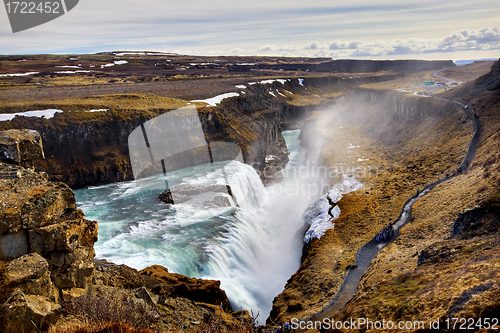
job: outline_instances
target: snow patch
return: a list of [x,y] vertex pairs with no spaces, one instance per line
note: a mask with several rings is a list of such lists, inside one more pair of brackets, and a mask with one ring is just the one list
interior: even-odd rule
[[248,88],[244,85],[236,85],[235,87],[239,89],[245,89]]
[[0,121],[11,121],[15,116],[34,117],[49,119],[53,118],[56,113],[60,113],[64,112],[62,110],[52,109],[46,109],[48,110],[44,110],[30,111],[17,113],[7,114],[0,114]]
[[106,112],[110,110],[108,109],[91,109],[93,110],[84,111],[87,112]]
[[202,100],[193,100],[190,102],[203,102],[208,104],[212,106],[216,106],[216,104],[219,104],[223,99],[231,97],[236,97],[240,95],[241,94],[237,93],[231,92],[233,93],[227,93],[216,96],[208,99]]
[[39,72],[30,72],[26,73],[22,73],[8,74],[0,74],[0,77],[16,77],[27,76],[41,73]]
[[271,84],[275,82],[280,82],[283,86],[284,83],[290,79],[270,79],[268,80],[263,80],[259,82],[253,82],[249,83],[249,85],[262,84]]
[[333,203],[340,201],[343,195],[360,189],[363,185],[353,177],[343,175],[343,180],[340,182],[333,185],[330,190],[316,201],[307,207],[302,217],[310,226],[304,238],[304,242],[308,243],[314,238],[319,239],[324,236],[326,231],[334,228],[334,224],[332,221],[338,218],[341,212],[338,206],[333,207],[331,211],[331,217],[328,212],[331,207],[329,200]]
[[271,161],[275,160],[276,158],[276,156],[271,154],[267,155],[265,158],[265,162],[268,163]]
[[78,70],[74,71],[57,71],[53,73],[60,74],[67,74],[84,73],[88,73],[93,71],[90,70]]
[[125,60],[119,60],[117,61],[112,62],[114,63],[110,63],[103,65],[101,65],[101,68],[111,67],[117,65],[121,65],[126,64],[129,62]]

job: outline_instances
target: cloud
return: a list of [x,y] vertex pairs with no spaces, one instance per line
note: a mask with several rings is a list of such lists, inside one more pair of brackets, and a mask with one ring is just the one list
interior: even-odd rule
[[330,56],[335,58],[340,57],[369,57],[400,56],[439,53],[444,53],[464,51],[473,51],[496,50],[500,50],[500,30],[497,26],[493,28],[485,28],[478,30],[462,30],[454,32],[452,34],[436,39],[414,38],[385,40],[379,39],[371,41],[355,40],[335,40],[329,44],[316,42],[307,43],[302,45],[265,45],[258,48],[257,52],[263,54],[281,54],[285,53],[300,56]]
[[[241,48],[233,48],[235,49],[231,49],[229,52],[230,55],[235,55],[246,54],[246,50],[245,50]],[[218,54],[222,54],[224,53],[220,53]]]

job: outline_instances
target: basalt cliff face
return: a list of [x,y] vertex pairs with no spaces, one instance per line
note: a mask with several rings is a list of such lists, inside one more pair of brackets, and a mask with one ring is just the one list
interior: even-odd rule
[[436,70],[442,68],[455,66],[452,60],[444,61],[433,61],[411,60],[383,60],[379,61],[365,60],[351,60],[347,59],[333,60],[321,61],[321,63],[313,65],[302,64],[292,64],[260,65],[261,68],[271,68],[277,70],[309,70],[317,72],[336,72],[359,73],[385,71],[397,71],[405,74],[422,71]]
[[73,191],[65,183],[50,182],[46,173],[36,171],[30,166],[44,156],[40,134],[32,130],[9,130],[0,132],[0,291],[0,331],[5,332],[37,332],[51,328],[54,332],[65,332],[117,325],[123,329],[156,327],[170,331],[195,328],[212,322],[229,330],[233,327],[251,325],[252,321],[247,312],[232,312],[229,302],[218,281],[195,279],[173,273],[160,266],[149,267],[139,272],[129,267],[100,261],[94,262],[94,244],[97,240],[97,222],[87,220],[81,210],[77,210]]
[[[176,108],[186,106],[186,102],[149,95],[121,95],[106,97],[103,104],[92,106],[72,106],[73,110],[57,114],[51,119],[16,117],[11,122],[1,122],[2,129],[15,128],[27,128],[39,131],[43,139],[46,159],[35,162],[37,168],[46,171],[51,180],[64,182],[73,188],[103,184],[133,179],[132,169],[129,157],[128,138],[131,132],[147,121]],[[227,99],[215,107],[198,104],[198,113],[207,142],[219,141],[236,143],[241,149],[245,162],[262,172],[267,166],[264,158],[269,154],[279,157],[275,160],[282,167],[288,161],[285,143],[281,135],[282,123],[293,125],[303,117],[306,112],[306,107],[289,105],[268,94],[269,86],[257,84],[246,89],[247,94],[236,98]],[[86,112],[82,110],[91,108],[108,109],[104,112]],[[52,105],[53,108],[68,109],[66,105]],[[121,106],[114,107],[108,105],[116,103]],[[33,108],[46,108],[35,104]],[[123,106],[131,102],[131,107]]]

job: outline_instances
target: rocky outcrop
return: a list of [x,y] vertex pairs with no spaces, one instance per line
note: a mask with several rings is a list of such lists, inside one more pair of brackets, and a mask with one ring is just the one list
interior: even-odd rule
[[5,270],[5,283],[15,290],[9,296],[7,300],[0,308],[0,327],[3,332],[37,332],[37,329],[46,329],[48,324],[55,322],[61,308],[57,301],[58,297],[57,289],[52,282],[48,261],[37,253],[30,253],[12,261],[8,264]]
[[165,267],[158,265],[154,265],[145,269],[138,271],[125,265],[116,265],[103,260],[96,260],[96,270],[93,283],[97,286],[102,286],[113,287],[119,289],[135,290],[139,293],[144,294],[144,288],[149,293],[156,296],[146,296],[146,298],[153,297],[158,301],[158,296],[162,299],[179,297],[191,300],[197,302],[205,303],[223,307],[225,311],[232,312],[229,302],[225,293],[220,287],[220,281],[191,278],[175,273],[170,273]]
[[227,312],[232,312],[230,305],[225,292],[220,287],[220,281],[190,278],[176,273],[171,273],[165,268],[159,265],[155,265],[139,271],[141,274],[147,277],[145,280],[145,286],[155,294],[171,297],[181,297],[190,299],[196,302],[206,303],[221,306]]
[[9,130],[0,132],[0,161],[6,163],[11,163],[27,167],[31,167],[34,161],[39,160],[44,158],[44,156],[41,138],[38,132],[33,130]]
[[106,290],[112,290],[126,296],[135,301],[143,301],[157,310],[159,315],[162,320],[159,327],[164,331],[178,331],[186,328],[193,329],[199,327],[203,323],[210,323],[215,324],[219,327],[226,327],[231,331],[241,324],[252,325],[252,319],[247,311],[239,311],[233,312],[225,293],[220,287],[219,281],[197,279],[170,272],[162,266],[155,265],[139,271],[124,265],[116,265],[103,260],[95,260],[96,268],[93,280],[96,290],[102,294],[107,294]]
[[0,208],[0,216],[2,220],[0,227],[0,259],[12,259],[20,257],[26,254],[36,252],[42,255],[48,261],[54,282],[58,288],[85,288],[91,275],[94,254],[93,245],[97,238],[97,222],[86,220],[82,211],[77,211],[73,191],[63,183],[50,183],[45,174],[37,173],[27,169],[17,169],[21,176],[17,178],[0,180],[0,194],[3,204]]
[[[232,191],[230,185],[205,185],[181,184],[172,187],[169,189],[163,192],[158,196],[159,200],[167,204],[177,204],[192,200],[191,203],[201,207],[228,207],[232,205],[229,196],[232,196]],[[199,201],[198,195],[211,193],[213,197],[205,197]]]
[[1,141],[0,154],[4,163],[0,163],[1,176],[0,183],[0,196],[2,204],[0,208],[0,260],[11,261],[6,265],[4,283],[8,290],[14,290],[0,310],[1,326],[3,332],[18,332],[22,328],[26,333],[40,328],[54,319],[60,306],[58,302],[60,290],[71,288],[88,288],[93,271],[94,243],[97,239],[97,223],[85,219],[83,212],[77,210],[73,191],[63,183],[53,183],[49,181],[47,175],[22,166],[30,165],[38,158],[43,158],[43,151],[39,134],[33,131],[19,130],[0,132]]
[[[25,163],[24,156],[31,162],[43,148],[20,144],[40,136],[35,132],[11,130],[0,135],[16,138],[18,160],[9,160],[10,164],[0,163],[0,169],[4,176],[0,180],[0,289],[0,331],[5,333],[38,332],[65,320],[62,306],[74,316],[83,321],[95,319],[86,307],[91,307],[94,312],[107,311],[110,318],[118,318],[114,312],[126,313],[135,309],[146,309],[154,322],[158,322],[161,317],[159,327],[172,331],[190,327],[196,327],[205,321],[228,327],[235,327],[244,321],[249,325],[253,324],[247,312],[233,313],[225,292],[220,287],[220,281],[196,279],[173,273],[160,266],[152,266],[139,272],[129,267],[100,261],[94,262],[94,244],[97,240],[97,222],[86,220],[82,211],[77,210],[73,191],[66,184],[50,182],[46,174],[19,166]],[[184,194],[192,196],[207,189],[194,186],[180,186]],[[226,185],[209,187],[212,191],[230,191]],[[12,151],[12,145],[6,145],[0,152]],[[24,152],[23,147],[28,147],[31,153]]]
[[21,291],[15,291],[10,296],[8,300],[0,308],[0,327],[4,333],[10,332],[15,333],[19,332],[34,333],[48,329],[49,325],[57,321],[58,316],[60,312],[61,306],[51,301],[47,298],[43,296],[25,294]]
[[48,261],[37,253],[30,253],[12,261],[6,266],[6,273],[7,283],[15,286],[27,294],[44,296],[45,297],[57,296],[53,294],[53,285],[50,276]]

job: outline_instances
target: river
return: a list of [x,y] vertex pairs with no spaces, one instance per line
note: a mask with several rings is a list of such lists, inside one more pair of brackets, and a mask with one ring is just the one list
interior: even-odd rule
[[169,173],[169,184],[174,185],[183,183],[194,184],[224,183],[227,178],[239,206],[204,208],[187,203],[168,206],[156,198],[166,188],[163,177],[149,178],[145,180],[117,183],[75,191],[77,206],[85,212],[87,219],[99,221],[99,240],[95,245],[96,257],[118,264],[124,264],[139,270],[155,264],[164,266],[171,272],[179,273],[190,277],[219,280],[234,310],[246,309],[259,316],[259,322],[263,323],[271,311],[273,298],[282,291],[288,279],[299,268],[304,234],[308,226],[301,217],[307,206],[322,194],[307,190],[311,180],[295,172],[303,163],[306,151],[299,146],[299,130],[283,132],[290,155],[290,160],[283,172],[286,177],[279,183],[265,188],[253,167],[234,161],[224,166],[225,174],[221,172],[221,164],[196,166]]

